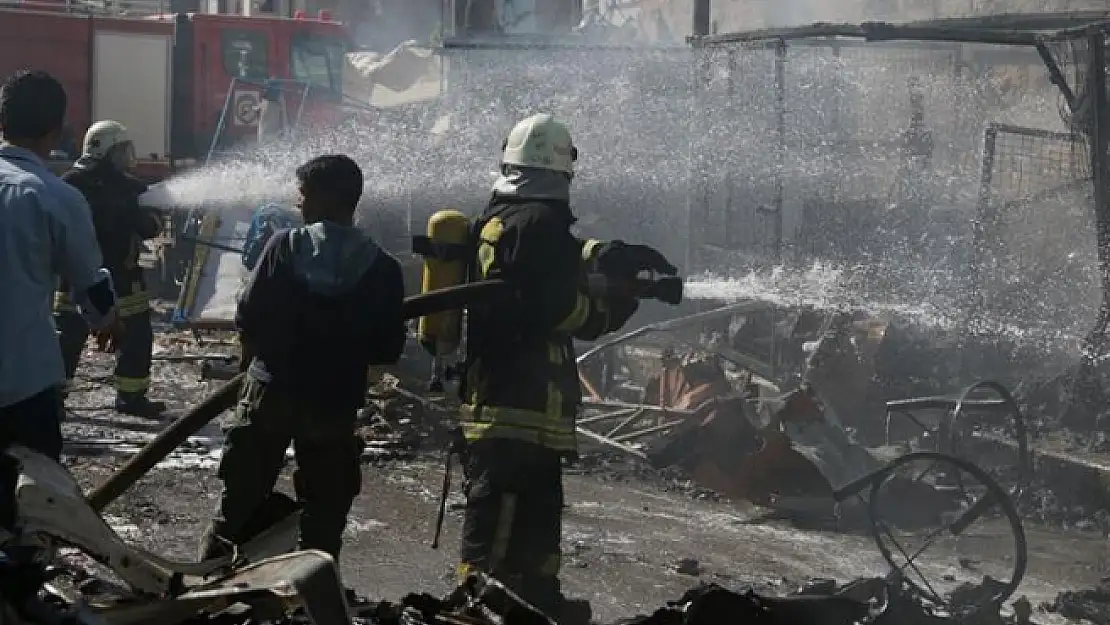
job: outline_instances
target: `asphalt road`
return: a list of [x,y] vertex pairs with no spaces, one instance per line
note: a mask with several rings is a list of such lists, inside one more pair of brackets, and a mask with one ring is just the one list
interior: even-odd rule
[[[660,491],[656,485],[634,481],[609,482],[596,475],[572,475],[566,480],[569,506],[564,521],[564,581],[567,594],[591,600],[596,616],[606,621],[653,610],[702,579],[736,587],[750,584],[785,592],[811,576],[843,580],[882,574],[888,569],[869,536],[802,530],[777,522],[759,522],[759,510],[747,505],[694,500],[686,494]],[[396,599],[414,590],[443,594],[451,588],[460,520],[458,510],[449,513],[440,550],[430,548],[442,468],[431,459],[366,467],[364,489],[351,515],[341,564],[345,582],[370,597]],[[119,533],[156,552],[178,558],[193,558],[198,537],[219,489],[212,466],[175,467],[155,470],[106,512]],[[1029,527],[1030,565],[1020,592],[1035,604],[1051,600],[1059,590],[1093,586],[1104,574],[1108,552],[1101,536]],[[974,527],[967,536],[939,544],[924,556],[928,576],[950,587],[962,581],[978,581],[985,572],[999,577],[1010,571],[1010,536],[997,523]],[[100,482],[115,461],[103,457],[77,460],[71,468],[87,483]],[[678,573],[676,564],[687,557],[698,560],[699,575]]]

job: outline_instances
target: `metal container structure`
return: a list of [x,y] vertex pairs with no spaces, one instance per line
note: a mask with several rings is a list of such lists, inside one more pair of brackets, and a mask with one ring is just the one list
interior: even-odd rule
[[[1089,111],[1102,110],[1104,94],[1086,84],[1095,49],[1110,12],[1097,11],[939,20],[902,24],[827,25],[692,37],[700,82],[693,178],[698,192],[691,203],[690,267],[723,273],[818,261],[845,267],[868,267],[852,276],[861,295],[902,290],[899,299],[931,298],[937,290],[966,294],[969,302],[951,303],[974,314],[988,312],[1000,323],[1050,322],[1066,331],[1084,333],[1096,312],[1099,277],[1083,270],[1076,258],[1095,258],[1103,222],[1110,223],[1104,187],[1086,182],[1104,165],[1106,150],[1088,150],[1099,139]],[[721,151],[724,136],[732,138],[735,148]],[[913,282],[920,292],[904,291]],[[1091,96],[1068,95],[1078,89]]]

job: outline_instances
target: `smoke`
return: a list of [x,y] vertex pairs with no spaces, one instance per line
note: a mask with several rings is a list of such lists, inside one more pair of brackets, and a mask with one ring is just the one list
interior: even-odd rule
[[[570,125],[581,154],[572,193],[581,234],[643,242],[657,247],[695,278],[690,292],[699,297],[748,298],[834,308],[849,307],[908,316],[938,327],[965,327],[1070,351],[1093,317],[1098,298],[1088,196],[1075,190],[1044,193],[1086,175],[1074,167],[1086,157],[1069,142],[1043,143],[1016,135],[997,145],[997,172],[985,199],[1005,212],[981,242],[973,226],[982,207],[983,136],[988,123],[1004,123],[1061,131],[1057,93],[1044,83],[1025,78],[1002,84],[989,66],[973,61],[986,46],[964,46],[965,69],[954,71],[955,51],[934,46],[863,44],[834,52],[825,46],[791,46],[781,103],[775,85],[775,50],[761,48],[699,51],[646,47],[451,51],[444,97],[428,105],[378,112],[173,179],[165,186],[174,204],[215,208],[291,201],[295,166],[320,153],[348,153],[364,168],[366,187],[360,222],[381,233],[392,232],[403,248],[403,234],[422,231],[428,215],[447,206],[475,215],[487,202],[502,140],[514,122],[536,111],[550,111]],[[775,19],[803,19],[822,6],[817,2],[784,4]],[[1044,74],[1034,50],[1008,52],[1031,76]],[[922,110],[927,139],[910,131],[916,107]]]

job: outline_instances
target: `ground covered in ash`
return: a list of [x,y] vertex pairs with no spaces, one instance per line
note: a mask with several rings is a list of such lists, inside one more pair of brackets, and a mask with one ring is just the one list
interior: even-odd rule
[[[661,473],[607,456],[588,456],[567,474],[563,578],[567,594],[591,601],[596,618],[604,622],[651,611],[700,581],[779,594],[792,591],[812,577],[845,580],[887,573],[887,567],[867,534],[804,530],[775,519],[748,503],[724,501],[679,475]],[[443,595],[454,587],[461,498],[456,480],[440,550],[430,549],[443,470],[442,441],[433,436],[435,422],[448,415],[409,393],[390,391],[385,384],[365,418],[363,433],[371,441],[366,458],[363,490],[350,517],[341,564],[345,582],[369,598],[396,599],[414,591]],[[157,553],[174,558],[194,559],[200,533],[215,505],[219,487],[215,474],[221,440],[219,423],[205,428],[107,509],[106,517],[121,535]],[[66,464],[86,489],[101,482],[174,417],[172,412],[159,421],[122,416],[112,411],[111,356],[87,350],[75,388],[67,400]],[[1031,519],[1027,525],[1030,561],[1023,585],[1014,598],[1024,595],[1035,605],[1054,603],[1060,591],[1097,587],[1110,568],[1110,553],[1101,532],[1048,526]],[[202,363],[173,359],[183,354],[231,355],[235,348],[226,337],[208,337],[199,345],[193,336],[164,329],[158,333],[151,397],[166,400],[175,412],[192,405],[223,382],[201,380]],[[990,521],[969,534],[942,544],[924,566],[930,573],[953,584],[979,581],[983,574],[999,575],[1013,563],[1010,533]],[[1042,623],[1062,618],[1059,613],[1042,611],[1034,617]]]

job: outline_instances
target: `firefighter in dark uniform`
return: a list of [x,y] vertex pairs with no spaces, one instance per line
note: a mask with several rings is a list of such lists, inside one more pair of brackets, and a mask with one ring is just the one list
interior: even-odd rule
[[550,617],[571,619],[557,579],[561,563],[562,463],[576,458],[575,420],[582,398],[572,339],[591,340],[622,327],[639,306],[635,296],[593,292],[587,275],[628,275],[628,263],[673,274],[676,270],[657,252],[645,246],[577,239],[570,230],[575,221],[568,201],[576,152],[567,127],[547,114],[537,114],[516,125],[505,142],[500,172],[489,205],[471,226],[478,247],[471,279],[501,278],[512,284],[512,296],[493,306],[471,307],[467,320],[466,355],[461,390],[461,425],[466,443],[467,498],[460,550],[460,578],[477,569],[493,575]]
[[[120,412],[146,417],[156,417],[165,410],[165,404],[147,399],[153,341],[149,295],[146,289],[143,270],[138,261],[145,240],[159,236],[163,220],[158,210],[140,206],[138,199],[148,188],[144,182],[128,173],[135,161],[134,148],[123,125],[114,121],[100,121],[90,127],[84,138],[82,155],[62,178],[83,193],[91,208],[94,226],[105,264],[112,276],[118,294],[119,312],[125,333],[117,348],[117,362],[114,373],[114,383],[117,393],[115,408]],[[87,325],[72,304],[69,285],[62,282],[56,296],[55,313],[68,381],[73,381],[88,335]]]

